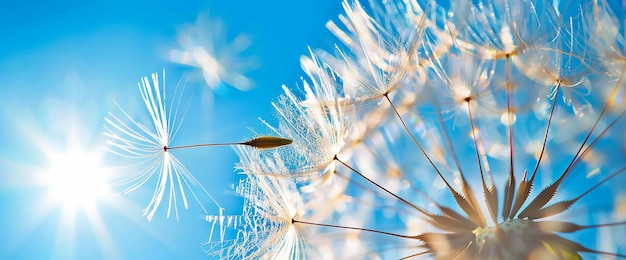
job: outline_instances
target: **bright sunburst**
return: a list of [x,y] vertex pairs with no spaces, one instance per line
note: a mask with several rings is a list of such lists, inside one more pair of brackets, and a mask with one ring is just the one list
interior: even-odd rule
[[45,183],[49,190],[52,197],[62,205],[65,210],[75,211],[79,209],[86,210],[93,210],[100,199],[105,199],[109,192],[105,177],[105,172],[100,166],[100,158],[92,153],[85,151],[79,147],[68,147],[66,151],[56,151],[48,153],[49,162],[49,166],[44,175]]
[[30,238],[34,235],[49,239],[49,247],[43,249],[51,259],[65,259],[80,258],[82,254],[98,255],[108,259],[116,259],[118,254],[114,240],[107,224],[106,213],[109,217],[108,209],[121,210],[119,198],[111,184],[113,171],[104,166],[105,150],[97,132],[98,122],[88,121],[89,115],[98,112],[82,103],[74,103],[71,99],[51,98],[43,104],[44,113],[41,117],[26,115],[13,119],[19,130],[19,139],[24,141],[25,145],[31,148],[26,161],[31,165],[23,165],[24,172],[21,176],[28,183],[23,193],[31,192],[34,205],[24,207],[14,245],[19,248],[31,243]]
[[[44,145],[42,140],[41,152],[48,162],[39,169],[40,183],[46,191],[41,205],[44,210],[38,215],[45,218],[53,216],[52,212],[60,210],[60,218],[57,224],[52,256],[62,258],[72,258],[81,245],[78,237],[91,233],[95,236],[95,241],[103,254],[110,258],[115,258],[117,254],[113,240],[101,215],[100,206],[114,204],[115,193],[109,185],[109,177],[112,173],[102,166],[103,150],[90,148],[70,135],[64,145]],[[84,224],[88,224],[88,230],[84,229]]]

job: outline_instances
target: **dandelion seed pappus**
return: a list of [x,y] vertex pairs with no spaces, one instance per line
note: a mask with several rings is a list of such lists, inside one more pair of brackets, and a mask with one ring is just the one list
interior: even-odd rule
[[109,113],[109,117],[105,118],[106,126],[104,135],[109,138],[109,152],[131,161],[128,171],[130,176],[126,177],[119,181],[119,185],[124,187],[124,193],[129,193],[138,189],[152,179],[156,179],[156,186],[150,202],[144,210],[144,214],[150,222],[159,208],[164,198],[168,200],[167,211],[167,218],[173,211],[178,221],[178,205],[181,201],[185,209],[189,208],[186,194],[190,193],[203,211],[208,214],[207,210],[201,201],[199,194],[207,197],[218,211],[222,212],[223,208],[172,152],[176,150],[204,147],[227,146],[249,146],[259,149],[271,149],[290,144],[290,139],[271,136],[261,136],[245,142],[215,143],[202,143],[174,146],[170,145],[180,128],[186,112],[179,111],[185,86],[177,86],[169,99],[165,90],[165,70],[160,79],[158,74],[154,73],[149,77],[142,78],[138,86],[143,102],[151,120],[150,124],[144,124],[135,120],[125,110],[118,106],[120,113],[124,116],[118,116],[113,113]]

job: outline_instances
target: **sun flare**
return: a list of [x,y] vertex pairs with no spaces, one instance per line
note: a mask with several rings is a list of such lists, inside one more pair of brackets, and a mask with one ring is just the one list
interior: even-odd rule
[[86,210],[93,209],[101,199],[105,199],[109,191],[106,179],[105,171],[100,165],[100,159],[95,155],[78,148],[70,148],[66,151],[58,152],[52,152],[48,154],[50,162],[45,175],[45,182],[53,199],[62,205],[64,208],[73,210],[80,209]]

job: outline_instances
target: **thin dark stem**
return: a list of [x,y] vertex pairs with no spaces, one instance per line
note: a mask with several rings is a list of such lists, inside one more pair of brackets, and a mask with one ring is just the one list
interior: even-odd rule
[[[582,160],[588,153],[597,143],[597,142],[601,140],[601,137],[605,135],[607,131],[611,129],[618,121],[620,121],[623,116],[626,115],[626,110],[625,110],[620,113],[599,135],[598,136],[598,137],[593,140],[582,152],[571,166],[570,171],[574,169],[578,163],[580,163]],[[568,175],[568,172],[564,173]]]
[[364,175],[359,171],[355,169],[336,157],[333,159],[335,160],[351,170],[360,176],[367,181],[384,191],[402,202],[411,207],[415,209],[421,213],[429,217],[431,216],[431,214],[413,204],[397,195],[379,184],[370,179]]
[[392,172],[397,172],[397,173],[399,176],[404,178],[407,179],[404,175],[402,171],[397,168],[390,165],[387,160],[385,160],[375,151],[370,147],[364,144],[363,143],[364,148],[381,164],[385,167],[387,172],[394,171]]
[[[476,128],[474,123],[474,119],[471,110],[470,98],[466,102],[471,129],[472,137],[479,169],[480,174],[482,183],[483,191],[485,195],[485,199],[488,205],[490,215],[494,223],[497,223],[497,214],[498,202],[497,193],[493,193],[493,190],[488,188],[485,181],[481,159],[477,142],[476,132]],[[482,214],[479,210],[478,213]],[[490,186],[493,187],[493,185]]]
[[475,151],[480,173],[481,178],[483,186],[486,187],[482,164],[481,160],[477,143],[476,130],[472,114],[471,109],[470,101],[469,100],[465,102],[467,106],[469,119],[470,123],[472,137]]
[[[573,170],[578,163],[605,134],[610,129],[626,114],[626,109],[607,127],[587,147],[586,144],[590,139],[592,134],[596,129],[600,121],[607,111],[613,99],[617,94],[625,73],[626,71],[626,66],[625,64],[618,79],[600,113],[589,131],[569,164],[557,180],[544,189],[540,193],[519,215],[519,217],[527,217],[532,216],[535,218],[546,214],[546,209],[542,209],[552,198],[563,181]],[[553,207],[553,213],[557,208]],[[571,203],[572,201],[566,202]]]
[[447,187],[454,197],[454,198],[457,203],[476,225],[481,226],[487,226],[483,215],[479,211],[480,209],[474,196],[473,192],[467,182],[462,175],[462,183],[463,195],[456,191],[446,179],[438,168],[409,129],[400,114],[387,94],[384,94],[385,97],[389,103],[406,132],[411,138],[421,152],[429,162],[442,180],[443,180]]
[[458,157],[452,144],[451,139],[446,126],[442,117],[441,108],[438,101],[435,97],[434,94],[430,88],[426,88],[430,90],[430,92],[429,92],[432,96],[433,104],[435,108],[438,121],[439,121],[442,131],[445,137],[446,143],[451,154],[454,160],[456,166],[461,176],[464,176]]
[[[370,192],[376,196],[383,198],[384,194],[378,190],[375,190],[375,189],[371,187],[367,187],[364,185],[349,177],[344,175],[337,171],[334,174],[339,177],[350,183],[350,185],[354,185],[357,188],[362,190],[366,192]],[[406,209],[401,209],[397,208],[394,206],[382,204],[378,204],[366,202],[358,202],[358,200],[356,200],[352,202],[354,202],[358,204],[369,204],[373,207],[378,208],[392,208],[399,212],[401,211],[406,214],[411,214],[414,212],[410,212]]]
[[[404,172],[396,168],[389,165],[388,165],[387,161],[383,160],[372,148],[366,145],[363,147],[377,159],[379,163],[383,164],[387,169],[387,171],[397,171],[397,173],[400,177],[406,179],[404,180],[409,180],[404,174]],[[410,181],[406,182],[412,190],[424,196],[433,203],[438,205],[437,203],[421,191],[416,187],[414,186],[414,182]],[[345,178],[347,177],[341,176]]]
[[542,209],[531,212],[528,216],[530,219],[545,218],[553,216],[559,214],[563,212],[569,208],[582,198],[613,178],[625,171],[626,167],[624,167],[619,170],[613,173],[578,196],[576,198],[555,203]]
[[426,251],[414,254],[400,258],[400,260],[404,260],[415,257],[427,254],[432,253],[429,249],[428,251]]
[[[412,190],[425,198],[440,209],[442,208],[440,204],[433,199],[422,191],[416,187],[415,188],[414,182],[410,181],[406,182]],[[368,146],[364,146],[366,150],[370,152],[381,164],[385,164],[388,169],[396,169],[386,164],[388,163],[387,162],[383,160],[375,152],[372,148]],[[363,189],[367,189],[372,191],[379,195],[382,194],[371,189],[363,187],[363,186],[355,182],[354,182],[350,179],[351,183],[352,183]],[[408,179],[404,174],[402,171],[398,171],[398,174],[402,177],[408,180]],[[348,179],[347,177],[336,173],[337,175],[342,177],[346,179]]]
[[552,119],[553,117],[556,105],[556,100],[558,99],[558,95],[560,90],[560,86],[561,82],[559,81],[556,87],[556,91],[555,96],[554,95],[550,114],[548,120],[546,129],[543,140],[542,147],[539,157],[535,166],[529,182],[532,183],[535,177],[543,157],[547,143],[547,139],[548,137]]
[[556,103],[559,94],[561,81],[558,81],[552,103],[550,114],[548,120],[546,129],[543,140],[541,151],[535,167],[528,182],[526,182],[526,176],[527,172],[525,172],[520,184],[510,216],[512,217],[516,215],[526,200],[527,200],[533,185],[534,181],[543,157],[547,143],[547,139],[549,134],[550,128],[556,105]]
[[506,67],[506,91],[507,113],[507,127],[508,131],[509,153],[509,177],[506,189],[505,190],[504,202],[502,213],[503,219],[508,219],[510,216],[511,208],[515,191],[514,159],[513,126],[512,119],[511,102],[510,98],[511,92],[510,60],[510,56],[511,55],[507,54],[505,63]]
[[594,250],[588,249],[586,249],[585,252],[597,254],[602,255],[617,257],[626,259],[626,255],[622,254],[607,252]]
[[626,171],[626,167],[623,167],[610,175],[584,192],[573,200],[575,201],[579,200],[583,197],[611,179],[625,171]]
[[581,152],[585,146],[587,142],[596,128],[601,119],[605,114],[608,109],[611,102],[610,98],[615,96],[618,93],[619,87],[621,84],[626,71],[626,63],[621,72],[618,80],[612,90],[609,96],[608,100],[603,107],[597,119],[589,132],[580,146],[574,157],[564,172],[562,176],[554,183],[560,183],[569,173],[578,160],[582,157]]
[[241,142],[237,142],[235,143],[213,143],[201,144],[187,145],[170,147],[164,146],[163,149],[165,151],[179,149],[183,149],[199,147],[204,147],[223,146],[241,145],[245,145],[245,143]]
[[447,184],[447,181],[443,177],[440,171],[429,156],[428,155],[425,150],[412,133],[409,129],[404,120],[389,97],[388,94],[383,95],[389,103],[395,113],[397,117],[401,122],[402,125],[404,129],[409,135],[410,137],[417,146],[421,152],[426,158],[434,169],[441,177]]
[[350,185],[354,185],[355,187],[360,189],[364,191],[368,191],[378,196],[385,196],[381,192],[371,187],[366,187],[366,186],[362,184],[357,182],[351,178],[347,176],[345,176],[338,171],[337,170],[334,174],[339,177],[350,183]]
[[626,225],[626,221],[621,221],[623,222],[607,223],[591,225],[581,226],[582,230],[583,229],[599,228],[606,227],[617,226],[622,225]]
[[292,223],[297,224],[297,223],[307,225],[309,225],[327,227],[342,229],[353,230],[362,231],[381,234],[397,237],[409,239],[417,239],[416,236],[412,236],[397,234],[394,233],[377,230],[370,229],[357,227],[352,227],[336,225],[329,224],[317,223],[310,222],[292,219]]

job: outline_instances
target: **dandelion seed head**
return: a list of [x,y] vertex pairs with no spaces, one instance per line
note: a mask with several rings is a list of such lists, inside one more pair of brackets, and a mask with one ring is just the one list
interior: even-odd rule
[[[240,250],[254,256],[294,256],[293,252],[316,251],[327,258],[409,258],[422,256],[438,259],[575,259],[604,256],[623,257],[624,245],[618,243],[625,221],[613,217],[622,203],[616,201],[624,194],[619,186],[626,175],[623,146],[624,110],[612,103],[622,97],[626,66],[618,66],[617,57],[612,62],[600,61],[608,53],[621,58],[621,51],[611,51],[615,38],[590,39],[605,3],[593,3],[596,14],[589,18],[582,4],[536,1],[455,1],[448,6],[437,6],[431,1],[386,1],[370,4],[367,9],[357,2],[344,1],[344,15],[326,25],[340,43],[334,52],[312,50],[309,57],[301,58],[304,76],[298,91],[284,87],[285,93],[274,104],[279,122],[278,126],[267,125],[277,134],[293,140],[293,144],[270,153],[240,152],[243,170],[248,175],[243,190],[264,190],[246,198],[257,203],[245,203],[244,211],[251,209],[249,230],[229,252]],[[356,246],[359,250],[346,252],[346,245]],[[300,248],[300,241],[308,249],[288,250],[283,248]],[[307,231],[316,234],[316,240],[306,236]]]

